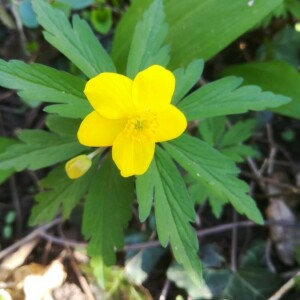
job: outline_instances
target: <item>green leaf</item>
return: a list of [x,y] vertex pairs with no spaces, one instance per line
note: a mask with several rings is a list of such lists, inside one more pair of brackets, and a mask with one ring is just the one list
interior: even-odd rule
[[[169,32],[167,36],[167,42],[171,45],[172,51],[172,60],[169,68],[174,69],[178,67],[185,66],[194,59],[198,58],[202,58],[206,60],[212,57],[258,23],[281,3],[283,0],[256,0],[253,6],[249,6],[247,1],[235,0],[230,1],[210,0],[187,0],[183,1],[173,0],[165,0],[164,4],[166,16],[169,26]],[[112,52],[114,60],[119,68],[124,72],[126,59],[129,52],[130,45],[135,24],[140,19],[146,8],[153,1],[149,0],[134,0],[126,13],[117,27]]]
[[165,17],[162,0],[154,0],[152,4],[143,15],[143,19],[137,23],[133,36],[128,57],[127,68],[127,76],[133,78],[140,71],[154,64],[166,66],[169,61],[169,46],[162,46],[168,31],[168,27],[165,21]]
[[69,217],[73,209],[82,198],[86,192],[95,171],[96,163],[94,163],[94,166],[83,176],[75,180],[70,180],[67,176],[63,165],[60,166],[52,170],[47,176],[47,177],[40,182],[41,186],[45,191],[41,192],[35,196],[36,203],[31,212],[29,223],[31,226],[51,221],[57,214],[60,208],[62,209],[62,215],[65,219]]
[[295,18],[300,18],[300,5],[299,1],[295,0],[285,0],[285,5],[286,7]]
[[226,122],[226,117],[224,116],[219,116],[221,117],[216,117],[208,118],[202,121],[198,127],[199,132],[204,141],[210,145],[210,146],[214,146],[219,144],[219,142],[223,135],[225,130]]
[[115,260],[114,249],[122,250],[123,246],[123,229],[127,224],[131,217],[132,207],[132,203],[134,198],[133,189],[133,182],[132,178],[123,178],[110,157],[108,157],[101,168],[97,172],[94,177],[90,187],[84,209],[82,230],[85,238],[90,239],[88,247],[88,252],[92,259],[97,259],[97,257],[101,257],[106,265],[114,264]]
[[208,191],[206,190],[206,186],[202,184],[198,181],[195,181],[191,176],[187,175],[188,179],[187,186],[188,184],[188,189],[189,193],[195,204],[197,203],[202,204],[203,204],[208,196]]
[[112,11],[110,7],[99,7],[101,8],[94,9],[92,10],[91,15],[91,22],[96,31],[97,31],[100,33],[104,34],[108,33],[112,26]]
[[185,270],[178,264],[174,263],[168,268],[167,273],[167,278],[171,281],[176,284],[176,286],[182,289],[185,289],[190,297],[188,298],[191,299],[211,299],[211,293],[205,282],[203,281],[200,286],[195,284],[190,278]]
[[198,242],[196,234],[190,224],[195,218],[195,214],[194,207],[181,176],[167,153],[160,148],[156,147],[154,166],[154,178],[155,212],[158,236],[161,243],[165,248],[169,241],[178,264],[181,263],[191,278],[195,283],[200,285],[202,280],[202,274],[200,261],[197,253],[198,247]]
[[[248,260],[253,263],[245,265],[243,261],[238,271],[234,272],[227,268],[220,268],[220,263],[224,265],[223,261],[217,263],[217,265],[209,265],[204,268],[203,277],[204,275],[204,283],[200,289],[195,286],[188,277],[186,272],[178,265],[174,264],[168,269],[167,274],[168,278],[172,281],[179,287],[185,289],[191,298],[196,300],[209,299],[228,299],[263,300],[268,299],[281,285],[281,281],[277,275],[269,271],[265,262],[265,245],[261,243],[258,245],[250,248],[242,260]],[[205,253],[204,252],[203,263],[206,264],[207,260]]]
[[[294,27],[286,26],[279,31],[269,39],[269,38],[259,47],[256,56],[256,60],[261,62],[263,61],[280,60],[284,61],[293,66],[297,69],[298,67],[298,53],[300,49],[300,34]],[[285,47],[288,43],[289,47]],[[299,4],[300,7],[300,1]],[[299,12],[300,15],[300,9]]]
[[[134,251],[134,254],[130,251],[126,256],[125,272],[127,277],[133,282],[138,285],[141,285],[149,276],[149,275],[159,260],[162,256],[162,255],[166,254],[166,250],[161,247],[153,247],[151,248],[146,248],[139,251],[138,252]],[[138,239],[142,242],[145,240]],[[127,239],[126,238],[128,244],[128,237]]]
[[253,135],[254,128],[256,124],[256,120],[249,119],[245,121],[241,121],[234,124],[225,131],[226,127],[226,118],[222,116],[223,117],[215,117],[206,119],[200,123],[198,128],[200,133],[203,138],[209,145],[214,147],[220,151],[220,152],[229,157],[236,162],[242,162],[246,156],[254,156],[257,152],[249,146],[241,144],[246,140]]
[[[263,300],[267,299],[281,286],[282,282],[276,274],[270,272],[267,267],[264,259],[265,255],[265,249],[266,245],[264,243],[260,243],[250,248],[245,255],[242,260],[241,265],[237,272],[231,273],[230,278],[226,279],[227,285],[225,289],[224,287],[223,293],[224,297],[228,297],[230,299],[234,299],[243,294],[244,300]],[[211,282],[211,286],[216,283]]]
[[220,144],[221,147],[232,146],[232,145],[240,143],[246,140],[252,136],[254,128],[256,124],[256,121],[252,119],[247,119],[249,120],[238,122],[231,127],[229,129],[224,135]]
[[208,199],[213,213],[216,218],[220,218],[221,214],[222,213],[224,204],[226,204],[226,200],[215,193],[214,189],[210,186],[205,183],[198,180],[193,179],[190,179],[188,190],[194,202],[199,204],[203,204],[206,199]]
[[75,119],[63,118],[57,115],[48,115],[46,119],[46,125],[49,129],[52,132],[57,134],[61,136],[65,136],[72,137],[74,140],[77,135],[77,132],[81,122],[81,120],[77,119]]
[[245,157],[253,157],[257,155],[257,152],[251,147],[246,145],[240,144],[236,144],[238,145],[229,146],[222,149],[220,149],[220,152],[231,159],[236,162],[243,162],[245,159]]
[[136,178],[136,190],[137,198],[139,206],[139,218],[141,222],[145,221],[148,217],[150,213],[153,201],[154,183],[154,178],[155,170],[154,163],[152,162],[146,173],[144,175],[138,176]]
[[262,92],[260,88],[256,86],[247,86],[239,87],[242,82],[242,78],[232,77],[227,77],[208,84],[202,87],[185,98],[180,102],[178,106],[186,116],[188,120],[192,120],[216,116],[218,116],[243,113],[249,110],[263,110],[267,108],[273,108],[285,104],[291,100],[284,96],[274,94],[270,92]]
[[59,116],[69,118],[76,118],[74,119],[80,118],[82,119],[89,114],[92,110],[92,108],[89,103],[85,98],[84,101],[77,102],[73,101],[69,101],[68,103],[54,104],[46,107],[43,111],[54,114],[58,114]]
[[[17,140],[4,137],[0,137],[0,155],[7,150],[8,147],[17,143],[18,143]],[[11,176],[14,172],[14,170],[12,169],[8,169],[4,170],[0,170],[0,184],[2,183]]]
[[39,25],[37,21],[36,16],[32,8],[32,5],[30,0],[23,0],[18,6],[19,14],[22,24],[29,28],[35,28]]
[[200,78],[201,75],[203,71],[204,64],[203,60],[197,59],[199,60],[195,60],[188,65],[186,69],[182,68],[180,68],[174,71],[174,74],[176,78],[176,86],[174,95],[172,99],[172,104],[177,104],[184,96],[197,82]]
[[198,180],[209,188],[215,197],[224,199],[224,201],[229,201],[239,213],[244,214],[250,219],[259,224],[263,224],[263,219],[253,199],[247,195],[249,189],[246,183],[238,179],[236,175],[238,171],[233,162],[205,143],[196,138],[186,135],[182,135],[181,137],[172,141],[167,143],[163,143],[164,147],[176,161],[192,175],[194,179]]
[[111,59],[97,39],[92,31],[86,22],[75,15],[73,18],[73,29],[64,13],[51,7],[52,6],[45,1],[39,0],[32,0],[33,7],[36,13],[39,24],[45,29],[44,34],[46,40],[68,58],[88,77],[93,77],[102,72],[109,71],[114,72],[115,68]]
[[19,143],[8,147],[6,151],[0,155],[0,169],[6,169],[13,168],[17,171],[21,171],[27,168],[34,170],[46,167],[62,161],[64,161],[80,153],[86,148],[78,143],[76,136],[68,137],[40,130],[21,130],[18,136],[23,143]]
[[87,7],[93,4],[94,2],[94,0],[79,0],[81,1],[75,0],[59,0],[59,2],[65,3],[70,5],[73,8],[71,9],[79,10]]
[[269,61],[271,62],[256,63],[252,63],[234,66],[226,69],[223,74],[233,74],[241,76],[245,79],[245,84],[256,84],[265,90],[269,90],[273,92],[288,96],[293,100],[291,102],[278,108],[272,108],[272,111],[284,115],[300,119],[300,92],[299,88],[300,84],[300,76],[297,70],[288,64],[282,61]]
[[[17,90],[20,97],[27,102],[41,102],[60,103],[55,112],[63,116],[69,117],[82,118],[91,111],[91,107],[85,97],[83,91],[85,84],[84,80],[62,71],[59,71],[49,67],[38,64],[26,64],[23,62],[14,60],[7,62],[0,59],[0,85],[7,88]],[[65,114],[60,112],[61,105],[64,105],[68,108]]]

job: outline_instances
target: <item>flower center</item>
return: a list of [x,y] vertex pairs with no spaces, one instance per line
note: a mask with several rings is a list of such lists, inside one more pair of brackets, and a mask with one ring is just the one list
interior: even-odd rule
[[140,113],[136,115],[130,116],[127,121],[125,128],[125,133],[130,137],[137,140],[145,139],[150,140],[154,140],[156,130],[158,126],[156,115],[152,113],[148,112],[143,112],[145,113]]

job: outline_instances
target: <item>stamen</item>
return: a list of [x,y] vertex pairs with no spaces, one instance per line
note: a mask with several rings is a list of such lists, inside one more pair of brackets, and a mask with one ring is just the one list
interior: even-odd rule
[[158,126],[158,123],[155,115],[149,112],[145,112],[137,115],[135,115],[129,118],[125,127],[125,133],[126,133],[128,137],[140,140],[143,138],[149,139],[153,140],[155,135],[156,130]]

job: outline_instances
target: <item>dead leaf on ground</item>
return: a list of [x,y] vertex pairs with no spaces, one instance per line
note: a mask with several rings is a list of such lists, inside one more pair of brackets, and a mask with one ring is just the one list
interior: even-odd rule
[[[287,226],[275,225],[270,227],[270,237],[276,248],[278,255],[282,262],[287,265],[293,265],[295,260],[296,251],[296,247],[300,244],[300,233],[298,229],[292,226]],[[281,195],[283,191],[274,185],[270,184],[267,187],[269,195],[276,195],[272,197],[271,196],[269,204],[266,210],[266,215],[268,220],[275,221],[279,221],[284,222],[293,223],[297,221],[296,217],[290,208],[286,203],[285,198]],[[276,179],[282,182],[280,177]]]

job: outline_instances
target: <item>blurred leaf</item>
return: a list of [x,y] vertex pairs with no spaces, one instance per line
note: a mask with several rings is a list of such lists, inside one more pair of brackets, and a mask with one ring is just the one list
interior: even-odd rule
[[136,178],[136,190],[137,198],[139,206],[139,218],[141,222],[145,221],[149,215],[150,213],[153,201],[154,183],[154,178],[155,170],[154,163],[152,162],[146,173],[144,175],[138,176]]
[[11,225],[4,225],[2,229],[2,234],[4,239],[9,239],[11,238],[13,233],[13,229]]
[[[9,146],[19,143],[18,142],[17,140],[4,137],[0,137],[0,155],[6,151]],[[10,168],[10,169],[0,170],[0,184],[4,182],[6,180],[14,173],[14,169]]]
[[71,4],[60,2],[55,2],[51,3],[51,6],[56,9],[61,10],[68,18],[71,14],[71,9],[72,9],[70,5]]
[[7,224],[11,224],[15,221],[16,217],[16,212],[14,211],[9,211],[5,216],[5,223]]
[[21,1],[18,7],[19,11],[20,18],[23,24],[24,25],[29,28],[35,28],[39,25],[37,21],[36,15],[32,8],[31,0],[25,0]]
[[133,182],[132,178],[122,178],[119,171],[116,167],[110,156],[108,156],[102,166],[96,173],[92,181],[84,207],[83,222],[82,231],[86,239],[89,239],[88,252],[93,261],[99,257],[102,259],[105,265],[110,265],[115,263],[115,258],[114,249],[121,250],[123,247],[123,229],[127,224],[131,217],[132,209],[132,202],[134,198],[133,189]]
[[244,258],[240,268],[235,273],[226,268],[219,268],[215,266],[207,267],[204,270],[204,282],[202,288],[197,289],[189,279],[186,273],[180,266],[176,265],[171,266],[168,270],[167,273],[168,278],[178,286],[185,289],[192,299],[202,300],[207,299],[241,299],[241,294],[243,300],[263,300],[268,299],[269,296],[280,287],[281,281],[277,275],[268,271],[264,258],[265,256],[265,244],[260,244],[249,249]]
[[154,175],[155,215],[159,240],[164,248],[170,243],[175,257],[178,263],[182,264],[185,269],[194,283],[200,285],[202,281],[202,271],[199,257],[198,256],[198,240],[194,230],[189,223],[194,222],[195,216],[194,205],[190,198],[185,185],[180,174],[168,154],[158,146],[156,147],[154,167],[155,169]]
[[285,0],[285,5],[286,7],[289,11],[294,17],[299,19],[300,17],[300,4],[298,0]]
[[165,252],[165,249],[158,247],[154,247],[152,248],[144,249],[140,251],[132,257],[127,257],[125,267],[125,272],[128,278],[137,285],[141,285],[144,281],[148,279],[150,273],[158,261],[162,256]]
[[183,267],[176,263],[174,263],[168,268],[167,273],[167,278],[171,281],[175,283],[177,287],[181,288],[186,290],[191,299],[211,299],[212,294],[207,286],[204,281],[202,282],[200,286],[195,284],[190,278],[191,277],[187,276],[187,272],[183,269]]
[[63,136],[41,130],[21,130],[18,137],[22,143],[19,143],[8,147],[4,153],[0,154],[0,169],[6,169],[13,168],[17,171],[21,171],[27,168],[34,170],[40,169],[68,159],[80,153],[86,148],[78,143],[76,136],[71,137]]
[[44,1],[40,0],[32,0],[33,7],[37,15],[38,20],[41,26],[45,29],[44,33],[45,39],[68,58],[88,77],[93,77],[102,72],[109,71],[114,72],[115,68],[111,59],[97,39],[91,29],[85,21],[80,19],[76,14],[73,18],[73,28],[67,18],[62,12],[51,7],[51,5]]
[[65,3],[71,6],[72,9],[77,10],[83,9],[87,7],[92,5],[94,2],[94,0],[79,0],[81,1],[75,0],[59,0],[59,2],[64,3]]
[[293,100],[289,103],[277,108],[272,107],[272,111],[283,115],[300,119],[300,76],[297,70],[283,61],[269,61],[271,62],[256,63],[252,63],[234,66],[227,68],[224,72],[225,75],[232,74],[242,76],[245,84],[258,84],[262,89],[288,96]]
[[203,60],[198,59],[191,62],[185,69],[183,68],[175,69],[174,74],[176,78],[176,84],[175,91],[174,95],[172,99],[172,102],[174,105],[178,103],[190,90],[197,82],[200,78],[201,75],[203,71],[204,64]]
[[[104,287],[102,284],[102,288],[106,290],[96,291],[97,299],[103,299],[118,300],[122,299],[131,300],[153,300],[152,296],[147,289],[142,286],[135,285],[126,277],[126,273],[123,268],[114,266],[109,268],[104,266],[102,262],[98,258],[98,261],[93,260],[91,265],[96,276],[100,275],[105,277]],[[99,277],[97,279],[99,282]],[[102,274],[98,273],[101,272]]]
[[[167,21],[169,25],[169,32],[167,36],[167,42],[171,45],[172,51],[172,60],[170,64],[171,69],[183,66],[187,66],[193,59],[202,58],[206,60],[212,57],[232,42],[259,22],[282,2],[282,0],[256,0],[253,6],[249,6],[246,1],[234,0],[230,1],[208,0],[187,0],[183,1],[171,0],[165,0],[164,3]],[[121,71],[125,71],[125,66],[126,58],[128,54],[135,24],[140,20],[145,10],[152,1],[148,0],[134,0],[119,24],[117,28],[113,46],[113,54],[114,60]]]
[[35,196],[36,204],[32,207],[29,223],[31,226],[51,221],[58,214],[60,207],[62,210],[62,215],[64,219],[68,218],[73,209],[83,197],[87,190],[90,182],[95,172],[95,163],[94,167],[89,170],[85,175],[75,180],[70,180],[67,176],[63,165],[60,166],[54,169],[40,182],[41,186],[45,191],[39,193]]
[[165,15],[162,0],[154,0],[150,7],[146,11],[143,16],[143,19],[136,24],[128,56],[127,68],[126,75],[132,78],[140,71],[154,64],[166,66],[169,61],[169,46],[164,46],[163,44],[168,31],[168,27],[165,21]]
[[289,129],[286,130],[282,132],[281,131],[281,135],[282,139],[283,139],[287,142],[291,142],[294,141],[294,140],[296,136],[295,132],[293,130]]
[[[16,30],[16,25],[11,15],[6,11],[4,3],[0,3],[0,19],[1,21],[7,28]],[[1,297],[1,293],[0,295]]]
[[107,7],[100,7],[96,9],[93,9],[91,12],[91,22],[96,31],[103,34],[108,33],[112,26],[112,13],[111,8]]
[[[299,63],[299,59],[298,55],[300,48],[300,32],[296,31],[294,27],[286,26],[272,37],[270,40],[268,39],[258,48],[257,55],[259,61],[283,60],[290,64],[296,68],[298,67]],[[288,43],[289,47],[285,47]]]
[[[227,282],[227,286],[224,290],[224,296],[231,298],[236,298],[243,294],[243,300],[264,300],[273,294],[281,285],[281,281],[277,275],[271,272],[267,269],[265,255],[265,247],[266,247],[264,243],[261,243],[254,246],[248,250],[246,254],[242,259],[241,265],[237,272],[231,274],[231,278]],[[214,284],[213,282],[210,283]]]
[[0,60],[0,85],[7,88],[18,90],[18,95],[24,100],[29,103],[44,102],[61,103],[58,105],[51,106],[45,109],[57,113],[63,116],[77,118],[82,118],[89,113],[92,109],[85,97],[83,92],[85,81],[68,73],[38,64],[26,64],[20,61],[8,61]]
[[241,78],[231,76],[210,83],[202,87],[186,97],[180,102],[178,106],[184,113],[188,120],[192,120],[204,118],[234,114],[238,114],[246,112],[249,110],[263,110],[272,107],[272,108],[280,106],[290,101],[290,99],[284,96],[274,94],[270,92],[262,92],[260,88],[256,86],[247,86],[239,87],[242,82]]
[[218,152],[207,144],[198,139],[185,134],[171,142],[163,143],[164,147],[173,158],[184,168],[188,171],[193,178],[206,185],[210,192],[210,197],[220,198],[225,202],[229,201],[239,213],[244,214],[250,219],[259,224],[263,224],[263,218],[254,201],[249,195],[247,195],[249,188],[246,183],[240,180],[236,177],[238,170],[232,161]]

